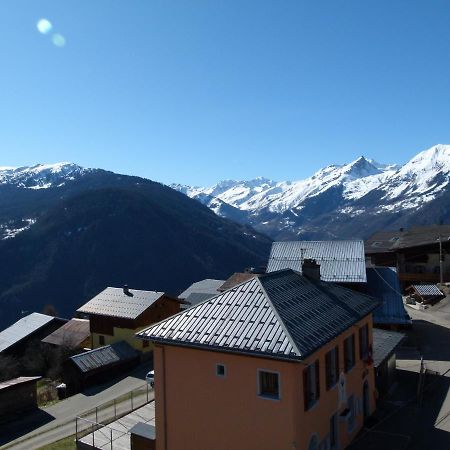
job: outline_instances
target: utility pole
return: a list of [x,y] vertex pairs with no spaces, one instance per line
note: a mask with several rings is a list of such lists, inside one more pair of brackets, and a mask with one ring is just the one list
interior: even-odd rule
[[440,234],[439,235],[439,247],[440,259],[439,257],[440,263],[440,283],[443,284],[444,259],[443,255],[442,244],[442,238]]

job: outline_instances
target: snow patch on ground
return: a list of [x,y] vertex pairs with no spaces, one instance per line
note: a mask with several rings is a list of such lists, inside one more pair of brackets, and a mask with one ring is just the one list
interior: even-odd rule
[[29,218],[31,219],[25,219],[21,222],[24,222],[27,224],[23,226],[16,228],[11,228],[10,229],[8,225],[1,225],[0,227],[0,231],[1,229],[3,235],[2,240],[5,240],[13,238],[19,234],[29,229],[30,229],[33,224],[36,223],[36,219]]

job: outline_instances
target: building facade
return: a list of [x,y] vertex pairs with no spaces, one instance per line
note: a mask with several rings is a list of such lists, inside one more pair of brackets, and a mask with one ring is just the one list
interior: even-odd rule
[[428,283],[438,283],[442,277],[443,282],[450,282],[450,258],[445,257],[450,250],[450,225],[436,225],[427,227],[418,227],[407,230],[403,228],[397,231],[384,231],[375,233],[365,243],[365,254],[373,265],[396,267],[402,288],[405,288],[413,284]]
[[372,414],[375,408],[375,385],[372,361],[372,312],[379,304],[365,295],[331,284],[309,279],[289,269],[250,280],[173,318],[140,333],[140,337],[155,341],[156,446],[158,450],[175,450],[188,448],[241,449],[249,450],[298,449],[311,450],[345,448],[363,426],[364,419]]

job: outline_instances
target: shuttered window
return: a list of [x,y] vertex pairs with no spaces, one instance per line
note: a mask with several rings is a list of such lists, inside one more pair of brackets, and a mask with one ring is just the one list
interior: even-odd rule
[[326,386],[328,390],[335,386],[338,380],[339,376],[339,353],[337,346],[331,350],[327,353],[325,358],[326,364]]
[[275,372],[270,372],[259,370],[259,396],[275,399],[280,399],[279,378],[279,374]]
[[368,330],[368,326],[366,323],[366,325],[359,329],[359,341],[360,359],[364,360],[367,359],[369,350],[369,341]]
[[355,364],[355,337],[353,333],[351,336],[344,340],[344,368],[345,372],[347,372],[353,368]]
[[305,411],[310,409],[318,400],[320,396],[320,381],[319,364],[319,360],[316,360],[313,364],[309,365],[305,370],[304,368],[303,377],[304,404]]

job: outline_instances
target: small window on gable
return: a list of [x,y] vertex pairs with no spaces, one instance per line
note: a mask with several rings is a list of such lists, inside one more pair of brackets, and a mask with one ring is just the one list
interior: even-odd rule
[[260,370],[258,371],[259,393],[258,391],[259,396],[274,399],[279,399],[280,395],[279,374],[276,372],[272,372]]
[[225,377],[226,375],[226,368],[224,364],[216,364],[216,375],[220,377]]

